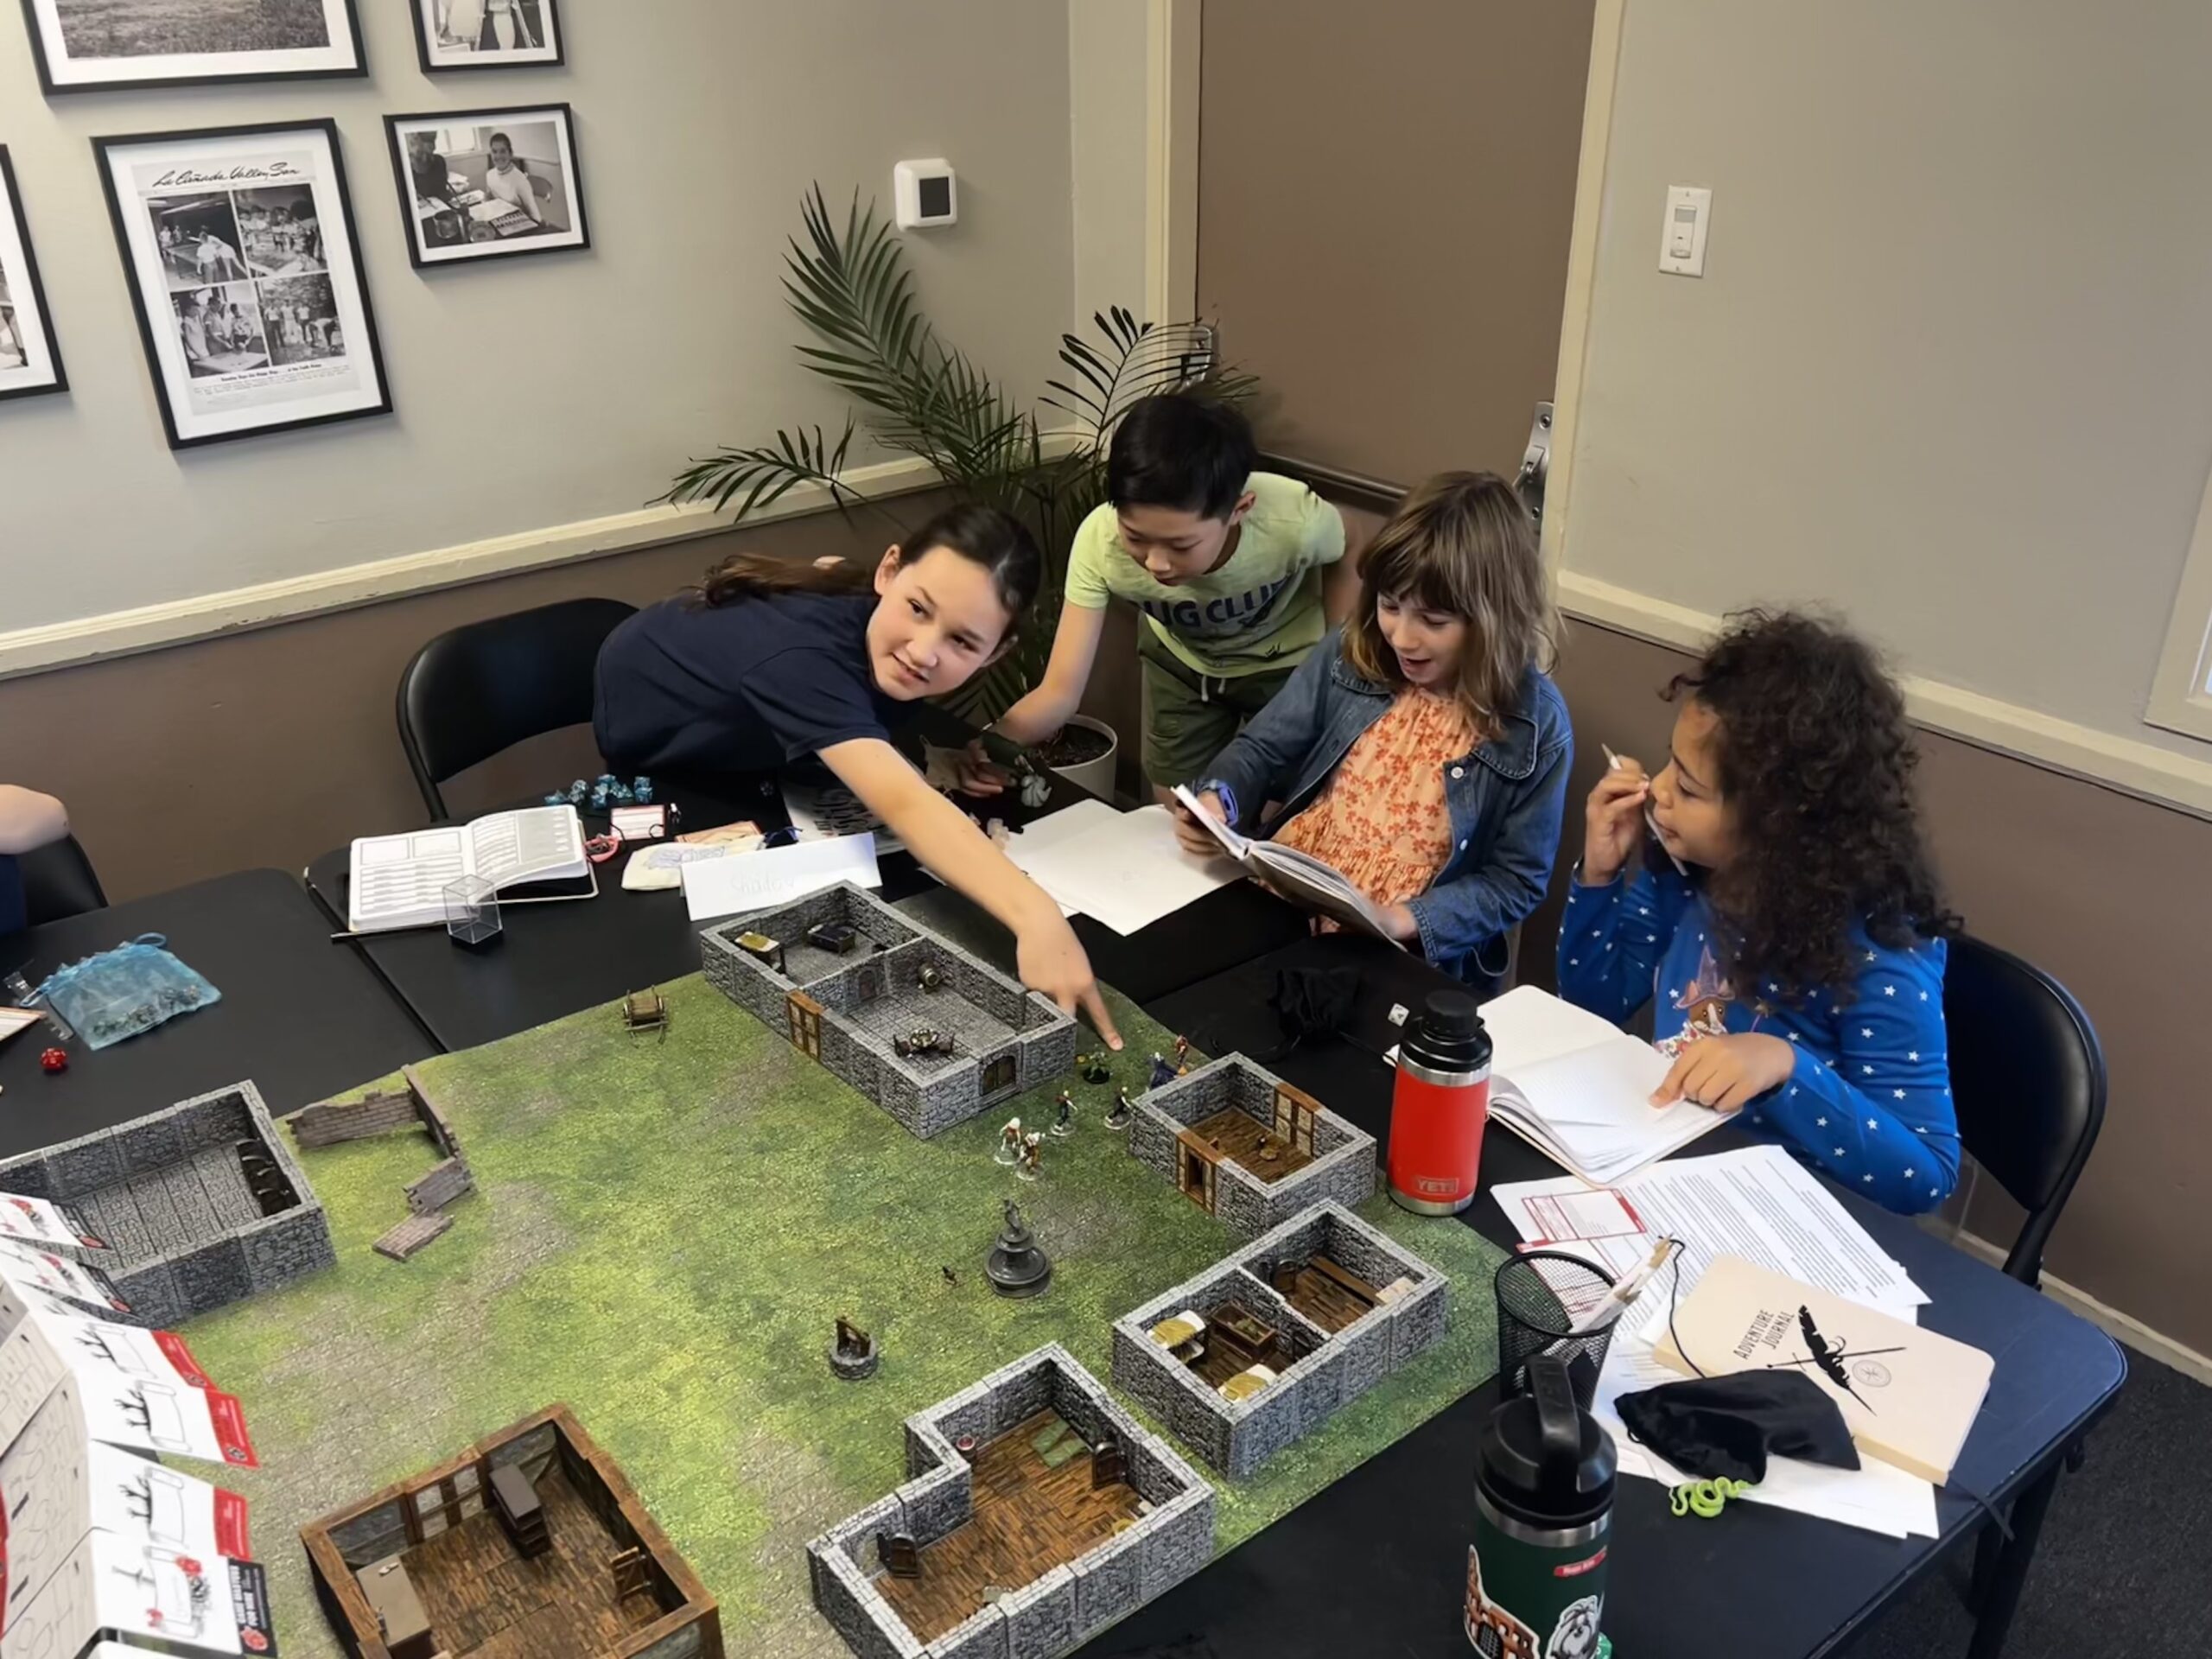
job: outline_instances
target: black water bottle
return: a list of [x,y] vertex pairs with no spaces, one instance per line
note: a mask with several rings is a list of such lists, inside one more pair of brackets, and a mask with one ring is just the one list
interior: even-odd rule
[[1600,1631],[1617,1470],[1617,1450],[1605,1429],[1576,1403],[1566,1363],[1548,1354],[1528,1362],[1529,1395],[1504,1402],[1494,1411],[1479,1440],[1475,1543],[1469,1551],[1465,1630],[1485,1659],[1597,1659],[1611,1650]]

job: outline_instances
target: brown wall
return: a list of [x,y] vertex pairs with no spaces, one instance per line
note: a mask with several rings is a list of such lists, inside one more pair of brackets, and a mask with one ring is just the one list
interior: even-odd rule
[[1271,396],[1260,421],[1268,445],[1324,464],[1407,482],[1451,467],[1513,471],[1525,445],[1533,404],[1553,392],[1594,0],[1522,0],[1508,4],[1427,0],[1205,0],[1201,70],[1198,296],[1200,314],[1220,321],[1225,355],[1262,377]]
[[[2212,859],[2212,823],[1941,736],[1923,736],[1926,823],[1953,902],[1974,934],[2034,962],[2069,987],[2088,1011],[2107,1048],[2112,1094],[2104,1133],[2048,1253],[2049,1272],[2200,1351],[2212,1351],[2212,1303],[2205,1297],[2204,1257],[2212,1238],[2200,1198],[2212,1141],[2203,1114],[2202,942],[2212,936],[2212,885],[2191,877]],[[1566,868],[1579,853],[1581,802],[1605,762],[1599,742],[1646,757],[1662,753],[1672,713],[1656,694],[1688,657],[1587,624],[1573,625],[1558,678],[1573,715],[1578,749],[1559,874],[1550,902],[1526,927],[1522,977],[1548,986]],[[1975,1189],[1967,1224],[1980,1236],[2009,1245],[2020,1215],[1990,1180]]]
[[[424,810],[397,741],[393,696],[402,668],[423,641],[458,624],[573,596],[600,594],[643,604],[673,593],[729,550],[752,543],[794,556],[880,552],[884,530],[823,515],[400,599],[207,641],[0,682],[0,777],[61,796],[112,899],[121,900],[247,866],[293,869],[356,836],[395,831],[421,823]],[[485,810],[600,770],[586,728],[522,745],[458,779],[444,794],[457,814]],[[1086,709],[1128,734],[1135,731],[1134,644],[1122,644],[1123,665],[1110,644]],[[934,499],[924,494],[896,505],[902,519],[925,516]]]

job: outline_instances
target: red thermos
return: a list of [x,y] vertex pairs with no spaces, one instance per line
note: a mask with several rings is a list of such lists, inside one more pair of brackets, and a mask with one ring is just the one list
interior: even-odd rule
[[1402,1208],[1426,1215],[1447,1215],[1464,1210],[1474,1199],[1487,1115],[1491,1046],[1473,998],[1462,992],[1433,991],[1406,1027],[1396,1071],[1388,1147],[1387,1177],[1390,1197]]

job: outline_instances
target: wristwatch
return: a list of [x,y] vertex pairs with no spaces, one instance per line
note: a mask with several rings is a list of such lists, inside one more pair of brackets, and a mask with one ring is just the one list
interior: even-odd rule
[[1202,781],[1192,786],[1192,796],[1200,796],[1208,792],[1214,793],[1219,799],[1224,811],[1224,822],[1232,829],[1236,826],[1238,817],[1236,799],[1233,788],[1225,781],[1211,779]]

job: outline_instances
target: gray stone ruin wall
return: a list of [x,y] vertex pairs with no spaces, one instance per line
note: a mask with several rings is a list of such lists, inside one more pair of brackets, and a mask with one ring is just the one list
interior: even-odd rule
[[[1450,1284],[1446,1276],[1333,1202],[1312,1208],[1250,1242],[1215,1268],[1162,1294],[1114,1323],[1113,1381],[1213,1467],[1236,1479],[1247,1477],[1287,1446],[1321,1426],[1333,1413],[1439,1340],[1448,1327]],[[1187,1307],[1208,1318],[1227,1300],[1241,1300],[1289,1332],[1297,1359],[1271,1386],[1250,1401],[1231,1405],[1149,1338],[1151,1325]],[[1265,1281],[1268,1266],[1324,1253],[1381,1289],[1402,1278],[1413,1282],[1412,1293],[1376,1308],[1332,1336],[1304,1318]]]
[[[883,1659],[1058,1659],[1086,1638],[1205,1565],[1213,1549],[1214,1491],[1166,1444],[1141,1427],[1060,1345],[1053,1343],[1025,1356],[906,1422],[908,1480],[898,1491],[849,1517],[807,1546],[814,1603],[855,1654]],[[1115,1434],[1128,1452],[1131,1484],[1154,1508],[1132,1526],[1073,1563],[1063,1564],[924,1647],[872,1586],[880,1567],[874,1541],[883,1531],[905,1530],[926,1545],[972,1516],[972,1471],[952,1443],[963,1435],[984,1443],[1050,1407],[1094,1445],[1107,1432]]]
[[[234,1301],[279,1287],[335,1262],[325,1212],[287,1140],[276,1128],[253,1084],[243,1082],[120,1125],[0,1164],[0,1189],[73,1205],[111,1249],[93,1252],[58,1246],[55,1250],[105,1271],[130,1312],[106,1313],[124,1322],[166,1328]],[[271,1217],[251,1195],[234,1148],[249,1141],[278,1168],[299,1202]]]
[[1139,1098],[1178,1128],[1188,1128],[1237,1103],[1239,1069],[1255,1069],[1239,1055],[1229,1055],[1208,1063],[1179,1077],[1147,1091]]

